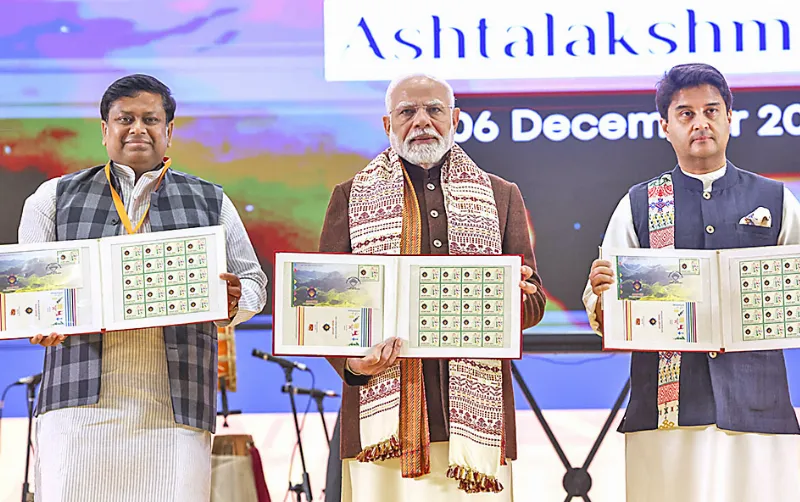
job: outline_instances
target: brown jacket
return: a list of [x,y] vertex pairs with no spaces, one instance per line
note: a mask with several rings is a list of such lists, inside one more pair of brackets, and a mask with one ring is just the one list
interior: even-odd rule
[[[535,260],[529,236],[525,206],[518,186],[489,173],[498,212],[504,254],[524,255],[524,263],[535,271],[529,281],[537,286],[538,292],[532,296],[526,296],[523,305],[523,329],[537,324],[542,319],[546,300],[541,288],[541,280],[536,272]],[[440,167],[426,169],[405,163],[418,198],[422,220],[421,254],[449,254],[447,240],[447,221],[440,181]],[[423,369],[430,428],[431,442],[449,441],[449,384],[447,359],[423,359]],[[341,419],[341,459],[354,458],[361,450],[359,424],[359,385],[365,384],[369,377],[354,375],[344,369],[345,358],[328,358],[343,380]],[[353,179],[335,186],[329,203],[320,239],[319,251],[330,253],[352,253],[349,228],[348,203]],[[514,398],[510,362],[503,361],[503,379],[506,434],[506,456],[511,459],[517,458]]]

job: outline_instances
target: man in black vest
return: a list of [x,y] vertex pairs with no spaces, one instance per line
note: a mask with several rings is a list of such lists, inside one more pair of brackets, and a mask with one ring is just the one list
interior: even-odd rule
[[[207,501],[210,497],[211,461],[211,438],[216,422],[217,353],[216,328],[212,323],[195,324],[71,336],[36,336],[30,341],[46,347],[43,376],[37,413],[35,482],[37,502],[71,502],[132,500]],[[147,75],[132,75],[117,80],[106,91],[101,101],[102,139],[109,157],[108,163],[44,182],[26,201],[19,228],[19,243],[93,239],[108,236],[218,225],[225,227],[228,272],[220,277],[228,283],[229,323],[241,323],[265,307],[267,282],[235,207],[219,186],[175,170],[164,155],[171,142],[176,104],[168,87]]]
[[[631,398],[619,431],[626,433],[627,494],[629,502],[736,502],[800,500],[800,430],[790,398],[782,350],[726,353],[676,352],[635,352],[631,359]],[[673,67],[658,84],[656,98],[662,128],[675,152],[679,164],[671,171],[631,188],[613,213],[602,245],[609,248],[651,248],[716,249],[800,244],[800,203],[781,183],[737,168],[726,157],[732,114],[732,94],[722,73],[707,64],[689,64]],[[610,262],[598,259],[593,264],[583,299],[593,328],[602,335],[602,305],[598,297],[615,282]]]

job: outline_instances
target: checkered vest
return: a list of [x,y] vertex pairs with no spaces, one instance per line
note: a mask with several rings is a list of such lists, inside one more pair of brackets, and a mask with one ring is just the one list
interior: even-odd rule
[[[216,419],[217,357],[216,329],[212,322],[163,328],[173,411],[176,423],[214,432]],[[102,335],[98,333],[67,337],[62,344],[46,349],[43,376],[37,413],[71,407],[98,403],[101,381]],[[56,240],[92,239],[123,234],[125,230],[115,209],[103,165],[61,177],[57,188],[56,211]],[[158,190],[152,194],[149,215],[152,232],[218,225],[223,195],[221,187],[184,173],[168,170]],[[112,181],[118,190],[117,181],[112,173]]]

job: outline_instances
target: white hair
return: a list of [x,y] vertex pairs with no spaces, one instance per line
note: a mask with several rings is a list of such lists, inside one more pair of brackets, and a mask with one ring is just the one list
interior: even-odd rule
[[434,81],[443,85],[446,89],[448,93],[449,102],[448,106],[455,106],[455,98],[452,86],[446,80],[424,73],[414,73],[399,76],[392,80],[386,91],[385,98],[385,105],[387,114],[391,114],[391,96],[398,85],[410,79],[423,77]]

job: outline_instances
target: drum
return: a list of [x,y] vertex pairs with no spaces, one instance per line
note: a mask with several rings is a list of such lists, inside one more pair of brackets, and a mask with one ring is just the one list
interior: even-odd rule
[[262,472],[258,480],[254,467],[254,459],[251,453],[254,449],[252,437],[248,435],[221,435],[214,438],[212,449],[212,465],[211,502],[260,502],[269,501],[269,495],[265,500],[260,494],[260,485],[265,485]]
[[[225,390],[225,392],[236,392],[237,387],[236,368],[235,331],[230,325],[225,327],[218,327],[218,390]],[[224,378],[224,385],[221,383]]]
[[253,441],[252,436],[240,434],[241,435],[218,435],[214,437],[212,449],[212,455],[239,456],[250,456],[250,450],[253,446]]

